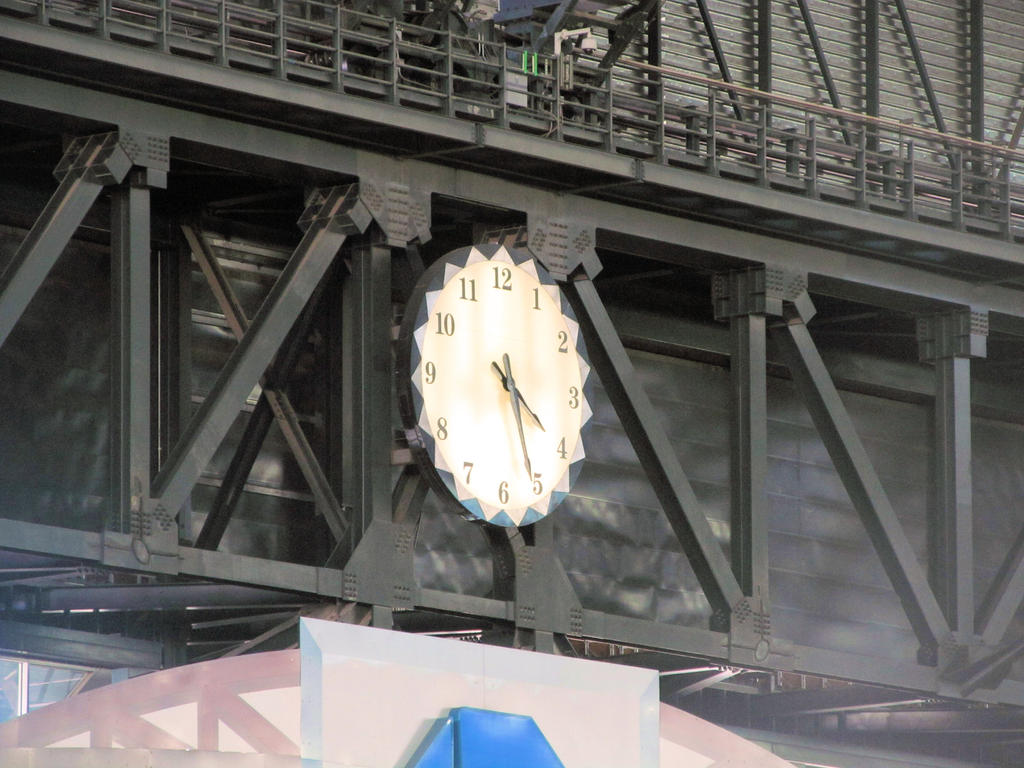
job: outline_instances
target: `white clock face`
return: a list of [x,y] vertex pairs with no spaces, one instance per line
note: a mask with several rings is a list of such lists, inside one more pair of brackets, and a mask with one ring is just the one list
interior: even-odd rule
[[445,256],[443,272],[434,271],[418,308],[413,333],[410,373],[416,422],[426,451],[439,475],[470,517],[506,526],[532,524],[549,513],[569,491],[584,454],[581,430],[592,415],[587,397],[589,372],[579,328],[557,285],[527,252],[492,245],[461,249]]

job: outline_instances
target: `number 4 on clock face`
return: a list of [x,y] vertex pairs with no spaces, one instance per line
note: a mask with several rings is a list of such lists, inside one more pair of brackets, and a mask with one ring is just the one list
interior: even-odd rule
[[409,303],[400,337],[400,401],[406,426],[417,433],[415,455],[427,477],[468,518],[506,526],[531,524],[547,515],[565,498],[579,473],[584,455],[583,439],[590,422],[590,368],[580,330],[571,309],[550,274],[525,251],[488,245],[459,249],[444,256],[425,273]]

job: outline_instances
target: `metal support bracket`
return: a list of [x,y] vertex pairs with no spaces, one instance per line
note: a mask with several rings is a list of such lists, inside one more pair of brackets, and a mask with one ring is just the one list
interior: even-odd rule
[[[115,531],[104,530],[102,560],[109,564],[143,564],[156,571],[177,572],[178,529],[173,520],[148,514],[145,503],[151,488],[151,350],[153,346],[150,313],[152,303],[150,197],[150,186],[166,184],[167,140],[124,133],[121,141],[129,147],[133,167],[126,180],[111,195],[111,483],[111,521]],[[130,535],[127,548],[114,536],[114,532]],[[155,163],[155,169],[138,166],[142,162]]]
[[807,296],[784,305],[786,323],[779,328],[772,327],[772,337],[783,356],[823,442],[877,553],[884,569],[902,603],[910,624],[920,643],[919,662],[933,666],[938,665],[938,647],[951,641],[951,630],[908,539],[807,328],[804,307],[812,304]]
[[506,531],[515,559],[515,621],[517,644],[532,646],[535,650],[556,653],[555,635],[580,635],[583,631],[583,608],[555,552],[554,539],[554,523],[549,517],[531,526],[529,542],[519,528]]
[[595,227],[582,225],[570,219],[547,219],[533,228],[529,235],[530,249],[557,281],[563,282],[580,267],[592,280],[603,268],[595,251],[596,235]]

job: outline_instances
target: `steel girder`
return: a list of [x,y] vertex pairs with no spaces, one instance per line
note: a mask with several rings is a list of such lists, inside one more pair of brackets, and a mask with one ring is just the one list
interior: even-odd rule
[[[694,220],[681,228],[677,216],[640,209],[632,205],[551,192],[471,171],[445,168],[423,161],[399,159],[265,127],[246,125],[246,153],[304,168],[356,176],[370,167],[383,178],[393,178],[418,189],[502,207],[520,209],[546,217],[572,206],[604,231],[710,253],[807,272],[813,290],[835,293],[857,300],[887,306],[902,294],[964,306],[972,306],[1015,318],[1024,317],[1019,291],[939,274],[904,263],[889,263],[843,250],[790,242],[782,255],[773,248],[776,238]],[[339,110],[372,118],[387,114],[397,120],[425,121],[422,130],[471,145],[525,153],[557,164],[599,170],[617,178],[640,181],[675,193],[680,191],[729,199],[764,212],[791,214],[914,242],[925,248],[953,249],[1020,265],[1024,260],[1016,244],[840,206],[691,171],[489,128],[481,134],[470,121],[456,122],[410,111],[338,96]],[[229,119],[206,116],[198,122],[190,112],[9,72],[0,72],[4,99],[18,105],[71,114],[82,119],[104,122],[115,116],[192,143],[230,152],[238,150],[239,125]],[[307,96],[291,87],[287,96],[300,101]],[[1024,321],[1012,323],[1013,332],[1024,333]],[[268,88],[288,87],[269,78]],[[993,328],[1005,320],[992,316]]]
[[0,620],[0,652],[17,655],[28,655],[34,659],[52,659],[94,667],[113,669],[126,667],[154,670],[164,668],[164,642],[135,639],[108,634],[103,634],[45,626],[16,621]]

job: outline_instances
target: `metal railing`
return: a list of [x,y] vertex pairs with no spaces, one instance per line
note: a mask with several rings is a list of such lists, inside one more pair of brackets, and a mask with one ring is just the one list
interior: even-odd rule
[[560,58],[533,54],[482,39],[351,11],[334,4],[280,0],[272,8],[221,0],[0,0],[0,12],[137,46],[412,108],[483,122],[547,138],[591,146],[817,198],[1006,239],[1024,236],[1024,152],[969,140],[886,119],[868,117],[662,67],[621,60],[611,73],[598,67],[598,57]]

